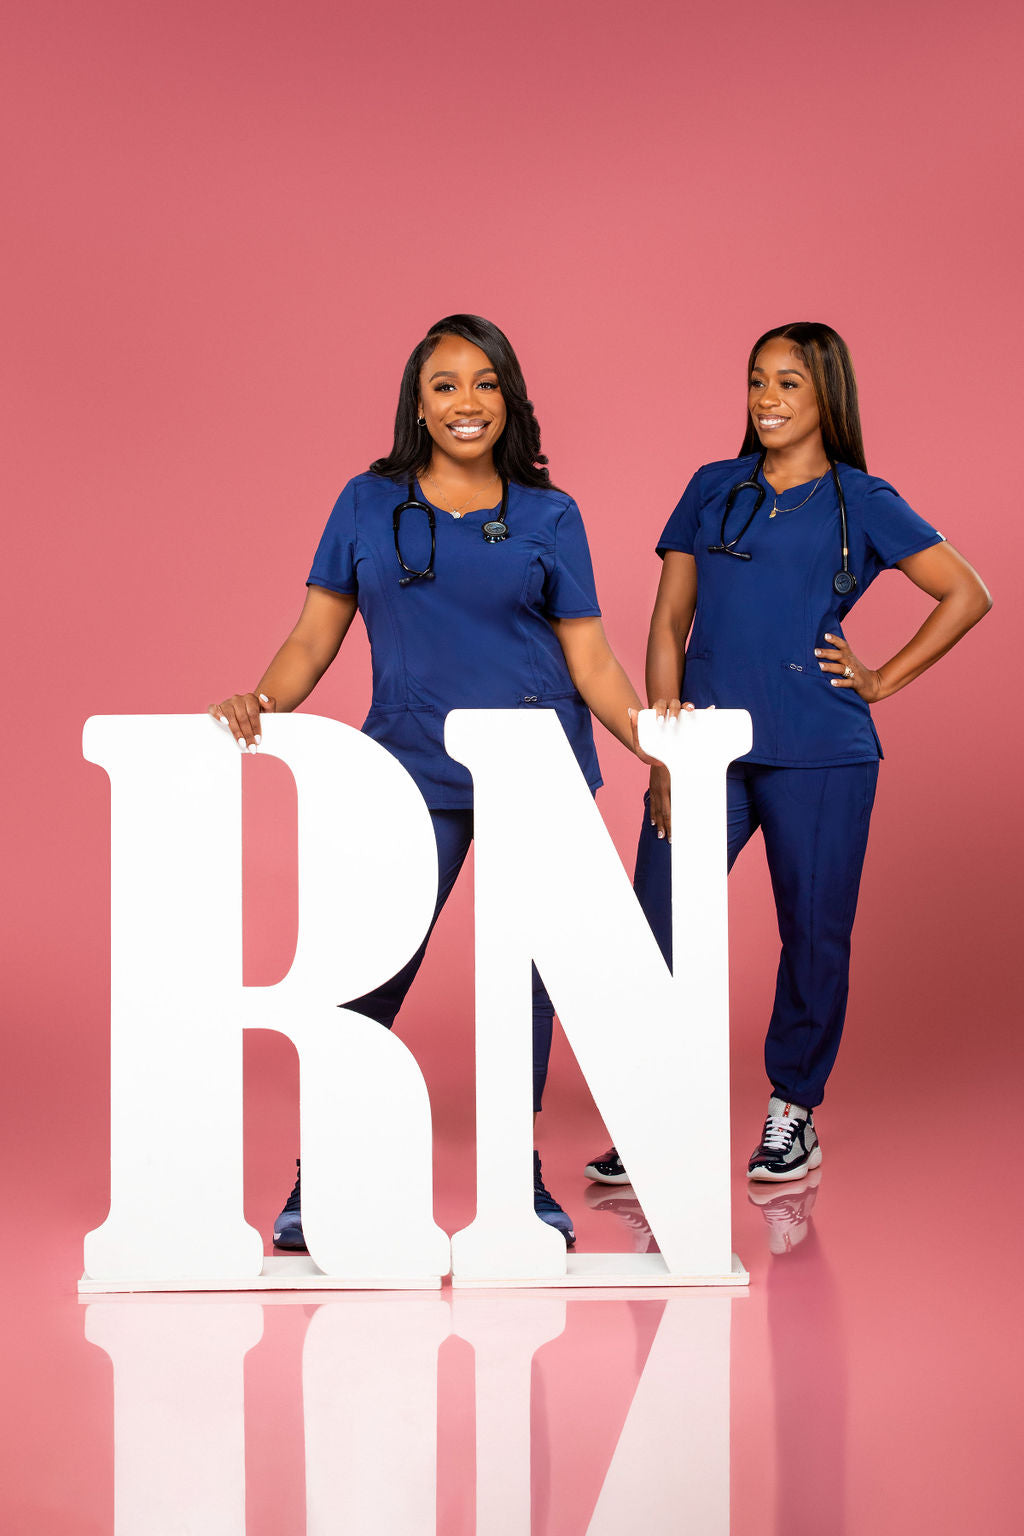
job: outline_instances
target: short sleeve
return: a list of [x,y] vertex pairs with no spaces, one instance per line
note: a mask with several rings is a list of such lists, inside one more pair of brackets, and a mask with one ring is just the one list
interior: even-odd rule
[[901,560],[943,541],[943,535],[916,513],[903,499],[889,483],[880,480],[873,483],[863,503],[862,514],[865,537],[876,553],[882,568],[891,568]]
[[571,500],[556,520],[553,558],[547,568],[544,592],[546,613],[551,617],[600,617],[591,557],[582,517],[575,502]]
[[358,588],[355,566],[356,525],[355,510],[356,502],[354,482],[350,481],[343,490],[333,509],[317,549],[307,583],[345,594],[354,594]]
[[662,559],[667,551],[677,551],[693,555],[695,551],[701,512],[700,469],[689,482],[668,521],[656,548],[657,553]]

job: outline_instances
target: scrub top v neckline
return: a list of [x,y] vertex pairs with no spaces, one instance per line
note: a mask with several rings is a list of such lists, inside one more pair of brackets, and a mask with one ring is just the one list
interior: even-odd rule
[[788,511],[798,510],[798,505],[786,506],[781,503],[783,498],[802,491],[813,485],[815,490],[805,498],[808,503],[812,500],[830,472],[826,469],[822,475],[796,485],[787,487],[784,491],[777,491],[768,478],[762,466],[759,472],[759,479],[765,488],[767,495],[773,496],[775,510],[780,513]]
[[418,478],[415,483],[419,497],[437,512],[441,513],[454,523],[463,523],[466,518],[483,514],[493,514],[500,508],[501,500],[492,507],[474,509],[456,514],[449,509],[438,505],[425,493]]

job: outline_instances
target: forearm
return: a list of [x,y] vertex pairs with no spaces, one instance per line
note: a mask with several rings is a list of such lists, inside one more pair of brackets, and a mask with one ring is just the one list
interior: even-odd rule
[[977,588],[954,591],[940,598],[935,607],[909,642],[895,655],[878,669],[879,689],[875,697],[879,700],[889,697],[913,681],[949,651],[987,612],[992,603],[985,588],[979,583]]
[[267,696],[272,702],[271,708],[279,712],[290,712],[305,700],[335,658],[357,611],[357,597],[353,594],[340,594],[313,586],[308,589],[299,619],[258,683],[255,693]]
[[645,678],[648,699],[651,704],[660,699],[671,700],[682,696],[686,631],[680,632],[680,626],[654,616],[650,629],[646,659]]
[[292,634],[286,639],[267,668],[254,691],[276,700],[276,712],[291,712],[306,699],[322,676],[336,653],[326,654],[323,649]]
[[641,710],[642,705],[631,682],[613,653],[609,651],[606,656],[589,665],[578,674],[570,667],[573,682],[587,706],[605,728],[633,752],[634,748],[628,710]]

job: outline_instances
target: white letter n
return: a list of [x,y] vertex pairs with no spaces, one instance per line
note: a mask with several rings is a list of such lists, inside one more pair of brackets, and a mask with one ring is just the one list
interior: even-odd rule
[[667,763],[673,779],[673,975],[666,966],[554,712],[452,711],[446,725],[446,749],[473,774],[475,814],[478,1207],[476,1220],[452,1241],[455,1280],[554,1278],[566,1272],[565,1253],[533,1216],[530,1186],[530,965],[536,962],[584,1075],[613,1136],[671,1275],[725,1281],[731,1276],[725,769],[751,746],[751,720],[743,710],[684,713],[676,725],[657,726],[651,710],[640,715],[643,750]]

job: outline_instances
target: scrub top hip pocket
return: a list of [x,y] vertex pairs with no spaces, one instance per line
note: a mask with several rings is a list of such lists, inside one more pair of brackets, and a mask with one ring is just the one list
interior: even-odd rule
[[818,665],[790,659],[780,662],[777,686],[777,735],[774,754],[778,760],[792,763],[821,764],[843,760],[877,757],[880,751],[867,703],[853,689],[835,689],[830,684],[831,674],[822,673]]

